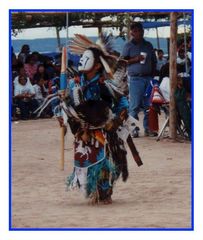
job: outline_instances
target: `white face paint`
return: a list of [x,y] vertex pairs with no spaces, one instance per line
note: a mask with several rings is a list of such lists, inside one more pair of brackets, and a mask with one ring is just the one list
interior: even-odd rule
[[83,54],[81,58],[80,59],[79,63],[78,70],[84,72],[91,70],[94,65],[94,59],[95,61],[93,53],[91,50],[86,50]]

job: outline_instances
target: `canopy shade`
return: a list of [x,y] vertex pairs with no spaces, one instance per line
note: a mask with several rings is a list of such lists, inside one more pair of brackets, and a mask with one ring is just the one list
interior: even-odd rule
[[[130,11],[128,12],[124,12],[120,10],[114,10],[106,12],[103,9],[103,12],[99,11],[89,12],[69,12],[68,17],[69,26],[97,27],[122,27],[126,25],[126,20],[131,21],[137,17],[139,17],[147,23],[143,23],[145,28],[154,28],[164,26],[170,26],[169,17],[170,12],[142,12],[144,11],[134,12]],[[59,12],[48,10],[50,11],[11,11],[11,28],[14,29],[39,28],[40,27],[56,27],[61,28],[66,27],[66,11],[57,11]],[[186,11],[182,12],[178,12],[179,18],[182,18],[184,12],[188,16],[192,15],[191,11]],[[106,17],[110,17],[110,20],[102,20]],[[161,22],[156,20],[163,20]]]
[[[170,26],[170,21],[161,22],[155,21],[157,22],[143,22],[143,27],[146,28],[154,28],[163,27]],[[187,25],[187,26],[191,25],[191,21],[189,20],[186,21],[181,20],[177,21],[177,23],[178,27],[180,25]]]

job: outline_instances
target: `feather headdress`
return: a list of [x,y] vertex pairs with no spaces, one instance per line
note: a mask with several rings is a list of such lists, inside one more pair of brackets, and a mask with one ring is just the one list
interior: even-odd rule
[[86,50],[94,48],[98,49],[101,51],[101,55],[99,57],[101,64],[102,64],[105,71],[108,75],[108,77],[113,78],[113,74],[112,72],[111,65],[113,61],[117,61],[117,58],[111,54],[112,50],[112,41],[113,39],[111,35],[108,35],[102,32],[99,38],[95,43],[85,36],[80,34],[75,34],[75,37],[71,40],[69,45],[69,49],[71,52],[72,53],[78,55],[82,55]]

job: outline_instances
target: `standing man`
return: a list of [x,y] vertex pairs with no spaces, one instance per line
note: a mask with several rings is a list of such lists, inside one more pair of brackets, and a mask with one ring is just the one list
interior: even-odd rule
[[[152,44],[144,39],[144,30],[142,24],[138,22],[133,22],[130,27],[130,33],[132,37],[130,41],[126,43],[123,49],[122,57],[128,61],[128,78],[129,82],[130,104],[130,115],[139,120],[138,115],[141,107],[144,108],[144,115],[143,124],[145,132],[145,136],[155,136],[158,134],[149,131],[148,124],[148,117],[147,110],[149,105],[144,97],[147,86],[150,84],[150,80],[154,75],[156,68],[156,56]],[[138,137],[138,131],[135,129],[132,136],[134,137]]]

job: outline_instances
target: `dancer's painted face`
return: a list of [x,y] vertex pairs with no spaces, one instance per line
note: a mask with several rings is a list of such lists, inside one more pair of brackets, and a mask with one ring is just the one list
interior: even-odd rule
[[93,53],[91,50],[86,50],[83,54],[79,62],[78,70],[83,72],[87,72],[91,70],[93,68],[94,64],[94,59],[95,61]]

